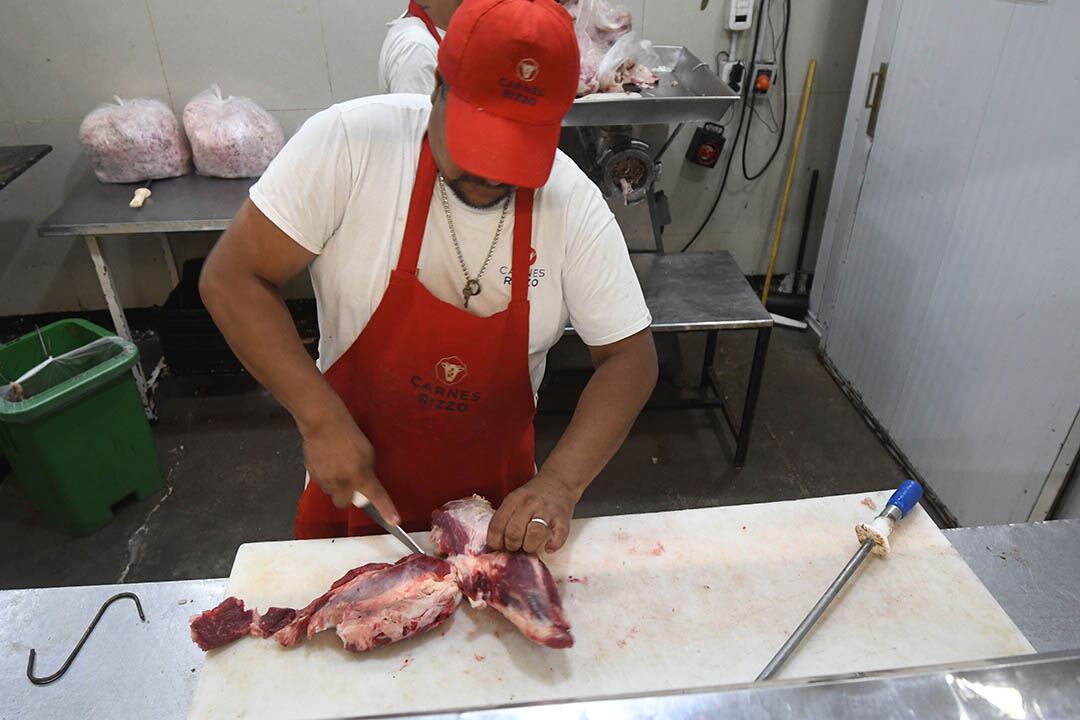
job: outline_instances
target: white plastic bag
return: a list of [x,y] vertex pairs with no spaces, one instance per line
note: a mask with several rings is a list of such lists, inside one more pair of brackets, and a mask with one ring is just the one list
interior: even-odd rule
[[623,92],[630,86],[639,88],[653,87],[658,83],[658,79],[651,69],[660,64],[659,56],[653,51],[651,42],[637,37],[634,32],[624,35],[607,51],[599,65],[596,78],[600,93]]
[[58,356],[52,356],[47,349],[42,347],[46,356],[44,360],[9,383],[0,386],[0,398],[9,402],[20,402],[29,399],[125,353],[125,342],[117,336],[106,336]]
[[251,99],[242,97],[223,97],[219,86],[213,85],[192,98],[184,109],[183,123],[192,147],[196,171],[202,175],[226,178],[254,177],[262,174],[284,144],[284,136],[281,126],[270,114]]
[[600,67],[610,49],[623,37],[629,33],[632,26],[632,18],[629,10],[620,5],[614,5],[606,0],[573,0],[565,6],[574,19],[580,54],[580,71],[578,93],[579,97],[602,91],[602,82],[599,77]]
[[108,183],[129,183],[180,176],[191,171],[191,151],[178,120],[172,110],[162,101],[149,98],[138,98],[127,100],[116,97],[114,102],[98,106],[85,117],[80,127],[80,142],[98,179]]
[[579,38],[585,34],[605,50],[612,45],[622,36],[632,30],[632,15],[626,7],[603,0],[578,0],[572,8],[568,8],[575,19],[575,26]]

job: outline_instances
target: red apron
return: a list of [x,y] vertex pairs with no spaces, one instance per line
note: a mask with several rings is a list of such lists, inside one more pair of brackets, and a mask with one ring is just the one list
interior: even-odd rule
[[[418,280],[417,265],[438,169],[425,136],[409,208],[399,260],[379,306],[355,342],[324,374],[375,449],[376,473],[401,514],[404,528],[411,531],[428,529],[432,511],[448,501],[478,492],[497,506],[508,492],[530,480],[535,473],[533,422],[535,407],[528,360],[529,313],[528,282],[532,235],[533,190],[519,189],[516,196],[512,259],[512,297],[507,309],[484,319],[434,297]],[[369,534],[380,530],[361,509],[338,510],[316,483],[310,482],[299,501],[295,528],[297,539]]]
[[408,8],[408,13],[413,16],[421,19],[435,40],[437,44],[441,44],[442,39],[435,24],[423,8],[414,0],[410,0]]

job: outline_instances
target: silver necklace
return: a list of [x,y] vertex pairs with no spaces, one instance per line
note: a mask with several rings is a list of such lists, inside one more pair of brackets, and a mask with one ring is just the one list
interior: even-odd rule
[[486,257],[479,271],[475,277],[470,277],[457,236],[450,209],[444,178],[440,173],[438,180],[440,197],[447,221],[451,239],[465,279],[465,283],[462,290],[464,306],[467,309],[471,297],[481,294],[480,280],[492,258],[503,228],[511,198],[509,195],[504,202],[502,210],[494,237]]

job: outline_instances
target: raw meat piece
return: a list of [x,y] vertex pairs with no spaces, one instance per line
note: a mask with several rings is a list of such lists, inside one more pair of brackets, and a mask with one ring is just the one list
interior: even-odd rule
[[243,602],[231,597],[217,607],[192,619],[192,639],[204,650],[220,647],[248,634],[260,637],[272,637],[282,646],[291,647],[302,639],[327,629],[336,628],[345,648],[353,652],[361,652],[391,643],[436,627],[452,614],[462,596],[447,561],[422,555],[410,555],[393,564],[375,563],[355,568],[333,584],[328,591],[301,609],[271,608],[263,615],[244,609]]
[[196,171],[201,175],[228,178],[254,177],[262,174],[284,144],[284,134],[277,120],[251,99],[240,97],[223,97],[218,86],[214,85],[209,89],[202,91],[189,101],[183,112],[184,128],[191,143]]
[[483,554],[487,549],[487,531],[490,521],[494,514],[494,509],[488,501],[477,494],[469,498],[451,501],[433,513],[430,537],[438,552],[444,555],[460,554],[473,555]]
[[253,624],[255,613],[251,610],[245,610],[243,601],[233,597],[229,597],[216,607],[192,618],[190,628],[192,640],[203,650],[207,651],[230,643],[250,633]]
[[272,636],[282,628],[292,622],[296,615],[297,611],[291,608],[284,608],[270,607],[265,614],[258,615],[256,620],[252,625],[250,633],[256,636],[264,638]]
[[568,648],[574,644],[569,625],[565,620],[558,591],[549,570],[538,557],[520,552],[497,552],[478,556],[456,555],[450,558],[460,587],[474,608],[491,607],[503,615],[527,637],[535,642],[554,648]]
[[654,87],[659,81],[658,77],[650,70],[629,56],[617,67],[610,77],[604,76],[596,78],[600,85],[600,91],[605,93],[626,92],[628,88],[641,88]]
[[411,555],[392,566],[364,573],[331,592],[321,608],[312,615],[307,627],[308,638],[320,631],[335,627],[347,651],[360,652],[395,642],[438,626],[452,615],[461,599],[461,593],[446,561],[423,555]]
[[560,597],[549,570],[538,557],[520,552],[485,553],[488,524],[494,514],[493,507],[483,498],[475,495],[470,498],[452,501],[433,514],[431,539],[440,552],[448,555],[459,585],[474,608],[490,606],[505,616],[527,637],[536,642],[555,648],[571,647],[573,640],[563,614]]
[[79,140],[99,181],[110,183],[129,183],[180,176],[190,172],[192,164],[192,152],[174,112],[162,101],[149,98],[123,99],[117,96],[114,103],[99,105],[85,117],[80,126]]
[[435,628],[451,616],[464,593],[475,608],[490,606],[508,618],[528,639],[553,648],[567,648],[573,644],[555,583],[547,567],[538,557],[520,552],[487,552],[486,537],[494,509],[483,497],[475,496],[450,502],[433,514],[432,541],[449,561],[414,553],[393,564],[373,563],[350,570],[324,593],[299,610],[271,607],[264,614],[245,609],[242,601],[231,596],[217,607],[191,619],[191,637],[204,651],[220,647],[249,634],[261,638],[271,637],[285,648],[324,630],[335,628],[347,651],[362,652]]

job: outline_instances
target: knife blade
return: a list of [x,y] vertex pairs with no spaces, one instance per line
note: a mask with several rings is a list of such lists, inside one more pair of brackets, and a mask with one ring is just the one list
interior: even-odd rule
[[429,555],[399,526],[388,523],[366,496],[359,492],[354,492],[352,499],[354,505],[364,510],[377,524],[407,547],[411,553]]

